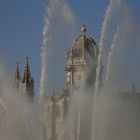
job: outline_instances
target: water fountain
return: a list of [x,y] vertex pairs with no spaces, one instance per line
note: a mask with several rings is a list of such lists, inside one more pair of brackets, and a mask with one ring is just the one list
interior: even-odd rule
[[[119,90],[116,90],[116,86],[118,88],[119,83],[113,81],[114,76],[113,66],[115,65],[114,60],[117,56],[121,57],[120,50],[125,47],[126,42],[133,36],[131,35],[126,35],[131,27],[131,34],[132,32],[133,26],[129,16],[129,11],[124,3],[120,0],[111,0],[107,8],[101,30],[101,36],[99,44],[98,66],[96,70],[96,75],[95,88],[89,88],[83,82],[83,86],[77,91],[72,89],[72,94],[70,104],[68,110],[67,117],[65,118],[64,125],[59,128],[60,130],[59,136],[54,136],[52,140],[95,140],[123,140],[125,139],[130,140],[132,139],[139,140],[140,136],[139,132],[140,128],[139,121],[140,123],[140,115],[139,110],[140,104],[136,94],[134,97],[132,94],[127,95],[123,93],[122,95],[118,94]],[[47,15],[44,20],[43,41],[43,46],[41,52],[41,70],[40,85],[39,98],[35,103],[31,103],[20,95],[15,88],[11,84],[12,82],[8,79],[7,75],[3,69],[4,65],[0,62],[0,92],[1,90],[0,99],[0,140],[48,140],[47,135],[46,120],[44,120],[44,108],[46,92],[46,86],[49,81],[48,78],[48,63],[50,52],[49,48],[53,37],[52,31],[54,31],[54,27],[53,23],[57,15],[61,18],[64,23],[69,24],[69,22],[73,28],[74,24],[74,18],[71,10],[67,3],[56,0],[51,0],[47,8]],[[106,58],[107,64],[105,67],[106,71],[104,83],[104,87],[99,91],[100,80],[101,62],[103,58],[103,51],[105,48],[105,40],[110,26],[112,22],[113,14],[117,8],[122,12],[116,25],[115,30],[113,34],[113,40],[110,46],[110,49],[108,53],[108,57]],[[121,80],[125,81],[124,77],[120,77]],[[124,67],[119,67],[120,70]],[[53,104],[54,109],[56,104]],[[66,15],[63,13],[67,13]]]

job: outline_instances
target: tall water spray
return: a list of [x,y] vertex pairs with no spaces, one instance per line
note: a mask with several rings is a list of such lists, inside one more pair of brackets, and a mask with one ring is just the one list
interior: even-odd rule
[[113,39],[113,42],[110,48],[110,51],[108,55],[107,66],[106,70],[107,68],[106,72],[106,76],[105,80],[106,84],[108,83],[110,76],[111,69],[110,71],[111,67],[111,62],[113,55],[114,50],[116,46],[116,44],[118,41],[118,40],[120,33],[121,25],[119,25]]
[[[72,11],[67,2],[68,1],[54,0],[49,0],[48,4],[46,8],[46,13],[44,25],[43,34],[43,45],[41,51],[41,68],[40,85],[39,95],[42,99],[43,96],[45,96],[46,92],[47,83],[49,83],[48,76],[48,58],[49,60],[52,54],[54,53],[50,52],[54,49],[58,49],[54,47],[58,46],[57,47],[60,45],[58,44],[54,44],[59,40],[56,38],[61,38],[59,39],[63,40],[65,39],[60,37],[60,33],[56,31],[60,28],[64,31],[64,35],[65,33],[65,29],[70,28],[72,34],[74,30],[73,31],[75,24],[75,20],[74,15]],[[61,19],[61,26],[62,27],[57,27],[60,21]],[[65,38],[67,38],[66,35]],[[62,43],[61,45],[63,45]],[[63,38],[63,35],[62,36]]]
[[47,78],[47,68],[48,54],[48,39],[49,27],[50,29],[49,25],[49,22],[46,16],[45,19],[45,20],[43,32],[43,44],[41,52],[41,70],[40,85],[40,89],[39,94],[41,101],[42,99],[45,95],[46,88]]
[[104,40],[106,36],[107,31],[109,27],[109,24],[111,20],[113,11],[114,9],[114,7],[117,3],[117,5],[120,4],[121,1],[119,0],[110,0],[110,2],[106,10],[106,11],[103,23],[102,22],[101,35],[99,43],[99,52],[98,61],[98,65],[96,71],[96,77],[95,86],[94,97],[93,110],[92,131],[92,140],[95,140],[95,129],[96,113],[96,96],[99,90],[100,82],[100,75],[101,69],[102,53],[104,44]]
[[95,94],[99,93],[98,92],[98,90],[100,82],[99,80],[100,76],[101,67],[102,55],[104,44],[104,40],[106,36],[106,34],[110,25],[111,17],[112,19],[112,14],[114,10],[115,6],[120,6],[121,4],[121,0],[110,0],[110,2],[106,10],[106,11],[103,23],[102,22],[101,35],[99,43],[99,51],[98,62],[98,66],[96,70],[96,75],[95,90]]
[[[114,55],[114,53],[119,49],[121,49],[119,48],[124,46],[120,45],[122,44],[123,41],[124,43],[126,36],[127,38],[127,31],[131,30],[131,23],[132,25],[131,21],[130,17],[131,17],[128,10],[127,6],[123,3],[121,1],[121,5],[117,8],[120,10],[121,14],[120,19],[119,17],[118,21],[115,34],[114,35],[111,46],[110,45],[110,49],[108,55],[107,61],[105,82],[105,86],[107,85],[110,80],[112,71],[110,70],[112,70],[112,66],[111,66],[113,61],[115,53]],[[120,43],[121,41],[121,44]]]
[[[41,121],[40,122],[40,140],[45,139],[46,139],[47,131],[47,129],[44,123],[45,120],[46,122],[46,118],[44,118],[44,109],[43,111],[44,105],[44,99],[45,95],[50,95],[49,90],[50,86],[52,87],[57,80],[56,78],[54,82],[50,84],[50,81],[53,81],[53,75],[57,72],[54,72],[50,74],[49,72],[57,69],[59,72],[60,65],[55,65],[55,68],[52,68],[53,64],[53,62],[56,62],[60,60],[60,58],[58,54],[61,49],[59,47],[68,46],[68,44],[63,44],[63,42],[66,38],[69,42],[70,40],[68,39],[72,36],[74,29],[75,23],[75,19],[72,11],[67,2],[68,1],[62,0],[49,0],[46,9],[46,14],[44,22],[43,37],[43,45],[41,49],[41,70],[40,83],[39,96],[40,102],[39,100],[40,110],[40,116],[39,116]],[[65,34],[69,33],[70,35],[70,37],[69,37]],[[51,59],[51,63],[50,65],[50,61]],[[63,30],[63,35],[62,33]],[[51,78],[50,76],[51,74]]]

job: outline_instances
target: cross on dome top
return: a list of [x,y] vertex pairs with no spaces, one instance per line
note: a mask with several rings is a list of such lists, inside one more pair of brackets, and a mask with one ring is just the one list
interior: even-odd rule
[[81,33],[84,34],[85,34],[87,30],[85,25],[83,25],[83,27],[81,29]]

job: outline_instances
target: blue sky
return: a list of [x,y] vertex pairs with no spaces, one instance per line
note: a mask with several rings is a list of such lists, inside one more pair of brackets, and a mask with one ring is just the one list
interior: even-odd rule
[[[23,70],[24,58],[29,55],[32,73],[35,79],[36,85],[37,86],[39,82],[40,70],[40,52],[42,45],[42,39],[43,21],[45,13],[45,7],[49,1],[45,0],[26,0],[22,1],[16,0],[0,0],[0,58],[2,58],[8,68],[9,71],[14,72],[16,60],[18,59],[20,63],[20,68],[22,72]],[[68,2],[74,13],[78,22],[78,26],[77,31],[79,31],[82,25],[85,23],[88,29],[88,33],[93,36],[97,43],[99,42],[100,32],[105,10],[110,0],[80,0],[82,1],[69,0]],[[135,17],[140,24],[140,11],[139,9],[140,1],[136,0],[124,0]],[[55,67],[61,66],[63,72],[59,73],[58,80],[62,76],[62,81],[63,82],[56,82],[55,84],[61,87],[64,82],[64,76],[61,74],[64,74],[64,68],[63,63]]]

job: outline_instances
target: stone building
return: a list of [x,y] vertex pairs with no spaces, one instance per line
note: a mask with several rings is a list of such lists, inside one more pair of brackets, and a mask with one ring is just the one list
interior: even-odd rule
[[70,99],[73,94],[82,87],[86,87],[90,88],[94,90],[94,86],[96,77],[96,72],[98,57],[98,48],[96,43],[93,38],[91,38],[86,32],[87,28],[86,30],[85,24],[81,29],[81,33],[79,37],[75,39],[72,45],[67,51],[67,59],[65,67],[66,77],[66,85],[63,90],[60,91],[56,93],[54,92],[53,96],[49,97],[46,97],[46,99],[44,105],[44,111],[43,119],[45,131],[45,137],[47,137],[43,139],[51,140],[55,140],[59,139],[60,131],[64,123],[66,116],[68,112],[68,107],[70,103]]

